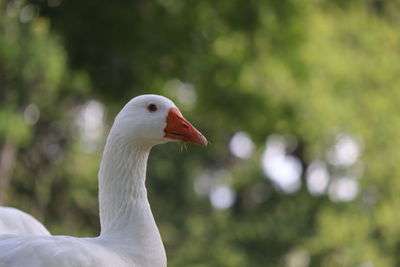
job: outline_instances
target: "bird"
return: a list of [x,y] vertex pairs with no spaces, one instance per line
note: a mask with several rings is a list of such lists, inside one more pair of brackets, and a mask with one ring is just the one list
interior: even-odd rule
[[100,234],[96,237],[81,238],[69,236],[54,236],[4,235],[0,236],[0,267],[19,267],[23,266],[36,267],[162,267],[167,266],[167,258],[160,234],[153,216],[147,196],[147,190],[145,185],[147,162],[151,148],[156,145],[173,141],[178,142],[187,142],[206,146],[208,142],[204,135],[185,119],[180,111],[171,100],[163,96],[150,94],[138,96],[129,101],[117,115],[108,135],[102,157],[98,174],[99,190],[99,202]]
[[8,234],[21,235],[50,235],[49,231],[40,222],[30,215],[18,209],[11,207],[0,207],[0,235]]

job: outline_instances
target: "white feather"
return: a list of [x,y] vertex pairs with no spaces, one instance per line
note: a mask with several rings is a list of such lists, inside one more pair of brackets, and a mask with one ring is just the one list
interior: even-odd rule
[[6,234],[25,235],[51,235],[48,231],[40,222],[30,215],[20,210],[14,208],[8,207],[0,207],[0,235]]

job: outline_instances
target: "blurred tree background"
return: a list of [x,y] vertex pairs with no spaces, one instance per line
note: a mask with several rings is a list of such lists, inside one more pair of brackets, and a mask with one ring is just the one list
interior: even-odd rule
[[297,1],[293,0],[210,1],[160,0],[156,1],[0,0],[0,200],[2,205],[19,207],[44,222],[53,234],[88,236],[99,234],[97,191],[97,173],[103,145],[114,116],[129,99],[144,92],[162,94],[174,100],[188,119],[207,136],[211,143],[207,148],[189,146],[187,152],[175,144],[156,147],[150,158],[147,183],[150,201],[166,248],[170,266],[363,266],[400,266],[400,149],[400,89],[400,6],[397,1],[381,0]]

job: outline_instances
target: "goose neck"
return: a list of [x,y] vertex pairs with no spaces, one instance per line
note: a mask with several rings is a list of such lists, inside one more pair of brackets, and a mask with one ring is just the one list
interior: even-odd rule
[[123,138],[110,134],[104,151],[99,173],[99,194],[101,233],[112,231],[117,231],[122,229],[131,223],[135,216],[139,216],[139,213],[148,213],[152,217],[150,208],[148,206],[147,193],[145,185],[146,169],[150,148],[144,147],[133,142],[129,142]]

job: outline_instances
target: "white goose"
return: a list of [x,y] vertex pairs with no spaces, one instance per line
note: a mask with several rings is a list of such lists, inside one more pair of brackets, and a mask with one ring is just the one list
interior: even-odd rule
[[107,139],[99,172],[99,202],[101,231],[100,236],[93,238],[79,238],[67,236],[23,236],[5,235],[0,237],[0,267],[7,267],[90,267],[141,267],[145,266],[154,267],[167,266],[166,256],[162,241],[151,211],[147,196],[145,184],[146,168],[149,152],[154,145],[160,144],[170,141],[181,141],[207,145],[207,139],[183,117],[172,101],[164,97],[155,95],[142,95],[131,100],[116,117]]

